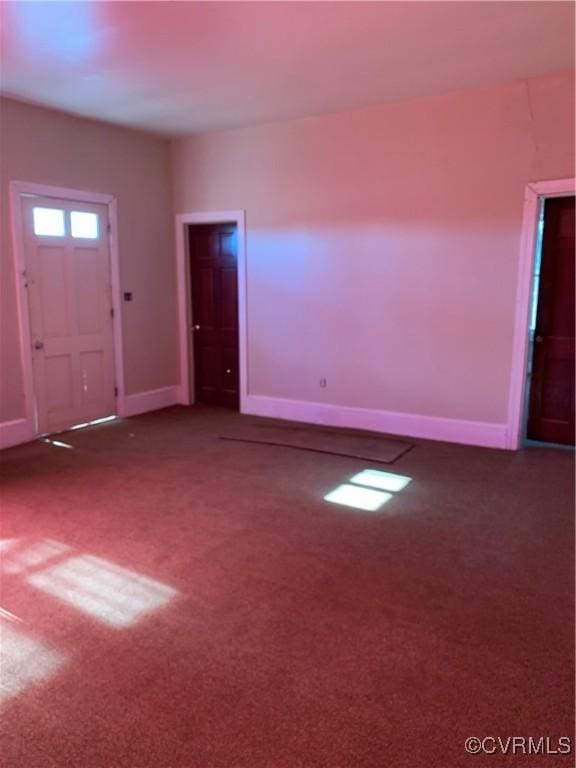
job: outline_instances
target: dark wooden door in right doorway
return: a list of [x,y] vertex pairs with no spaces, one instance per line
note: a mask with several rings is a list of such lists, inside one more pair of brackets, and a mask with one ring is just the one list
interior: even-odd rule
[[535,331],[533,345],[533,361],[527,433],[529,439],[562,444],[574,444],[575,432],[575,249],[575,197],[548,198],[544,204],[544,225],[542,245],[542,256]]
[[239,409],[239,364],[237,266],[237,233],[235,224],[220,223],[191,225],[189,231],[190,272],[191,280],[195,397],[197,402]]

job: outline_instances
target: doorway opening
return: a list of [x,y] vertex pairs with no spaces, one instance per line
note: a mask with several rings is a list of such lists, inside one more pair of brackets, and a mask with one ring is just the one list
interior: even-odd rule
[[527,374],[524,404],[524,420],[523,439],[526,444],[542,444],[573,447],[575,439],[575,254],[575,196],[541,197],[538,202],[538,222],[533,269],[528,332]]

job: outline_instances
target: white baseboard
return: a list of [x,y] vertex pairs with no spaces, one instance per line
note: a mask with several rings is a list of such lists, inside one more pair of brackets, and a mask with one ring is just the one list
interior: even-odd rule
[[20,444],[29,442],[35,439],[36,435],[34,427],[30,420],[23,418],[8,421],[0,422],[0,450],[12,447]]
[[[506,424],[480,422],[332,405],[249,394],[243,401],[242,412],[254,415],[338,427],[345,427],[410,437],[444,441],[472,445],[504,449],[514,447],[509,444]],[[182,403],[182,395],[180,386],[176,385],[126,396],[119,416],[128,417]],[[36,436],[33,426],[29,420],[23,418],[0,423],[0,450],[33,440]]]
[[409,437],[436,440],[470,445],[504,449],[509,447],[507,437],[507,424],[490,423],[385,411],[330,405],[319,403],[276,398],[257,395],[248,395],[244,404],[243,412],[254,415],[338,427],[346,427]]
[[180,403],[180,387],[177,385],[171,386],[125,396],[122,408],[119,404],[119,417],[128,417],[168,407]]

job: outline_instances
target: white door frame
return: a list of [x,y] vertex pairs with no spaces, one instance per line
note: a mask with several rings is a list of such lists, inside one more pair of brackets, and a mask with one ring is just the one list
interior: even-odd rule
[[191,311],[192,307],[191,284],[187,230],[189,225],[200,224],[235,223],[237,228],[238,325],[239,337],[239,362],[240,412],[245,412],[248,389],[247,338],[247,274],[245,236],[245,210],[229,211],[191,212],[176,215],[176,245],[179,343],[180,371],[179,402],[188,405],[194,402],[194,374],[192,362],[193,344],[191,330]]
[[524,429],[524,410],[527,379],[527,368],[529,344],[529,315],[531,303],[534,265],[538,219],[541,201],[547,198],[576,194],[576,178],[563,179],[531,183],[527,185],[525,192],[517,288],[512,357],[512,363],[509,396],[507,426],[507,448],[517,450],[521,445]]
[[123,416],[125,408],[125,393],[123,364],[122,323],[120,292],[117,210],[117,201],[113,195],[22,181],[10,181],[10,196],[12,239],[16,286],[21,366],[23,378],[25,405],[25,417],[33,436],[39,435],[32,363],[32,340],[31,335],[28,293],[26,287],[26,259],[21,197],[27,195],[49,197],[83,203],[103,204],[107,206],[110,229],[108,236],[112,297],[115,382],[117,391],[116,400],[116,415]]

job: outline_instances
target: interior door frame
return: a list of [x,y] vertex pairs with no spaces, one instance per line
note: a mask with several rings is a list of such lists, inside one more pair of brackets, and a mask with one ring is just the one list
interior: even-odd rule
[[190,212],[176,215],[176,245],[179,347],[180,369],[179,402],[189,406],[195,399],[193,355],[193,340],[191,331],[192,305],[189,247],[187,233],[189,225],[200,224],[234,223],[237,229],[237,262],[239,357],[239,380],[240,412],[245,413],[248,391],[247,332],[247,281],[245,227],[245,210],[240,210],[226,211]]
[[529,339],[529,317],[532,296],[534,264],[536,253],[538,219],[542,202],[547,198],[576,195],[576,178],[571,178],[529,183],[525,189],[518,275],[513,339],[512,362],[508,407],[506,447],[513,450],[520,448],[524,437],[525,427],[525,397],[527,384]]
[[33,437],[38,436],[39,432],[32,359],[32,341],[30,324],[29,301],[26,285],[26,253],[21,198],[28,195],[52,198],[81,203],[107,205],[109,226],[108,239],[113,316],[113,344],[116,415],[123,416],[125,411],[125,391],[123,361],[122,307],[120,299],[120,287],[117,201],[113,195],[29,182],[12,180],[9,185],[13,256],[16,287],[21,366],[23,381],[25,405],[25,417]]

